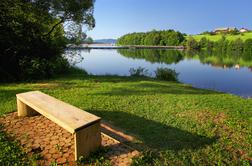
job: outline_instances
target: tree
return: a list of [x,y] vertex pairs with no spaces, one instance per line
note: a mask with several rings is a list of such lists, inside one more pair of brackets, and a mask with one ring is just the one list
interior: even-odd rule
[[93,11],[93,0],[78,1],[72,0],[7,0],[3,1],[0,1],[0,81],[9,80],[19,80],[49,77],[56,73],[61,72],[69,65],[62,55],[66,44],[65,31],[63,27],[63,23],[71,22],[75,24],[75,26],[79,28],[83,24],[90,28],[93,28],[95,24],[94,19],[92,15]]
[[95,24],[95,21],[93,16],[94,2],[96,0],[29,0],[25,3],[30,3],[34,5],[34,6],[42,11],[42,12],[47,14],[47,17],[55,18],[59,20],[52,26],[48,32],[43,35],[47,36],[45,35],[50,35],[53,30],[59,25],[65,22],[69,22],[71,21],[75,23],[81,25],[79,24],[87,25],[89,29],[90,28],[94,28]]
[[206,37],[205,37],[201,38],[201,39],[199,43],[200,47],[203,48],[207,47],[208,41]]
[[85,42],[88,44],[92,44],[93,43],[93,39],[91,37],[87,37],[89,38],[86,38]]
[[184,34],[180,33],[181,32],[176,32],[173,30],[162,31],[152,30],[152,31],[144,33],[143,32],[139,33],[133,33],[127,34],[121,37],[117,40],[117,44],[122,45],[167,45],[171,46],[176,45],[180,45],[185,39]]
[[233,29],[228,33],[232,35],[236,35],[240,34],[239,30],[236,28]]
[[187,40],[186,44],[187,48],[187,49],[192,50],[199,50],[200,48],[199,44],[193,37],[189,37]]
[[244,43],[243,58],[244,60],[251,61],[252,59],[252,39],[247,39]]

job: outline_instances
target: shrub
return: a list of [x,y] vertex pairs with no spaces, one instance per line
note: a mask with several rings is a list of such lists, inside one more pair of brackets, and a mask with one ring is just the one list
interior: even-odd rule
[[205,37],[201,38],[201,39],[199,43],[200,47],[203,48],[207,47],[207,45],[208,41],[206,37]]
[[97,150],[93,152],[87,157],[86,158],[82,156],[76,161],[76,165],[89,165],[106,166],[111,166],[110,162],[105,157],[104,159],[104,154],[106,153],[108,149],[106,148],[101,148],[97,149]]
[[69,64],[67,60],[64,58],[60,56],[56,57],[54,58],[56,59],[47,60],[49,59],[42,58],[36,57],[38,58],[25,58],[21,60],[20,60],[19,64],[20,68],[20,79],[25,80],[31,80],[36,79],[49,78],[54,75],[66,72],[69,68]]
[[136,68],[137,69],[133,68],[130,68],[129,73],[130,71],[130,76],[140,77],[147,76],[149,75],[148,70],[144,68],[140,67]]
[[0,126],[0,165],[12,165],[23,166],[30,165],[27,154],[20,148],[17,141],[11,141],[9,137],[7,135],[3,130],[3,126],[1,124]]
[[157,68],[156,72],[155,70],[156,78],[156,79],[168,81],[178,81],[178,74],[175,70],[167,68]]
[[187,49],[191,50],[189,49],[198,50],[200,49],[200,45],[199,44],[193,37],[189,37],[187,40],[186,45]]
[[242,51],[244,46],[244,42],[239,38],[233,41],[229,42],[228,49],[239,51]]

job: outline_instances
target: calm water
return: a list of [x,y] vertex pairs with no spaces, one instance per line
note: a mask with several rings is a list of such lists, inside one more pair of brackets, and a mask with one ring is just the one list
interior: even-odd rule
[[[246,97],[252,97],[252,71],[250,65],[252,66],[252,61],[248,60],[244,61],[245,58],[236,56],[234,57],[226,56],[222,57],[190,54],[186,55],[180,51],[168,50],[113,50],[95,49],[91,50],[80,50],[80,56],[84,59],[75,65],[85,70],[89,73],[97,75],[102,75],[107,74],[124,76],[129,75],[130,68],[134,68],[143,67],[147,69],[149,73],[153,76],[155,70],[159,67],[166,67],[174,69],[179,73],[179,80],[184,83],[200,88],[211,89],[234,94]],[[238,64],[243,62],[243,65]]]

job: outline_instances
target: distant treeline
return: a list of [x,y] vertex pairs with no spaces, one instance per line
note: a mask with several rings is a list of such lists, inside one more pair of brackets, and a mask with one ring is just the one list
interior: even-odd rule
[[117,44],[120,45],[144,45],[163,46],[175,46],[182,45],[182,44],[185,40],[185,34],[183,34],[180,32],[172,30],[166,30],[160,31],[152,30],[154,31],[147,32],[133,33],[127,34],[121,37],[117,40]]
[[186,34],[173,30],[166,30],[158,31],[154,30],[148,32],[130,33],[123,36],[118,39],[117,42],[118,45],[139,45],[166,46],[176,46],[181,45],[185,46],[188,50],[212,50],[210,51],[216,50],[220,52],[226,53],[235,51],[244,54],[252,55],[252,39],[243,40],[239,38],[233,41],[229,40],[228,41],[224,35],[223,36],[219,41],[212,41],[204,37],[199,41],[196,40],[192,37],[190,37],[186,38]]
[[234,53],[245,54],[248,56],[252,56],[252,39],[248,39],[244,41],[241,39],[239,39],[239,38],[233,41],[227,40],[224,35],[221,39],[215,42],[211,41],[204,37],[200,41],[196,41],[193,37],[189,37],[186,42],[186,44],[185,44],[188,50],[201,50],[218,51],[218,53],[229,54]]

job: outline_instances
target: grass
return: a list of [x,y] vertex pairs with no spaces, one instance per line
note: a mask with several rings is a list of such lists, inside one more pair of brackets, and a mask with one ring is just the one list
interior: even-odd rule
[[173,82],[160,81],[148,78],[109,76],[89,76],[85,75],[79,71],[68,75],[49,80],[40,81],[33,83],[22,83],[0,84],[0,114],[3,115],[9,112],[16,111],[16,105],[15,94],[27,91],[35,90],[39,90],[94,114],[134,135],[137,139],[132,145],[143,150],[149,150],[156,155],[146,155],[134,160],[136,165],[144,165],[151,160],[153,165],[163,165],[165,164],[178,165],[248,165],[252,157],[252,99],[245,99],[232,95],[206,90],[196,89],[184,84]]
[[29,164],[27,163],[31,163],[30,162],[26,153],[23,152],[19,146],[18,142],[12,140],[7,136],[5,132],[2,131],[2,127],[4,126],[0,126],[0,165],[12,165],[25,166]]
[[[239,38],[243,40],[250,39],[252,38],[252,32],[247,32],[249,33],[246,33],[235,35],[228,34],[226,35],[225,36],[227,40],[233,41]],[[213,41],[217,41],[221,39],[223,35],[224,34],[218,34],[216,35],[193,35],[192,37],[198,41],[200,41],[201,38],[205,37],[210,40]]]

